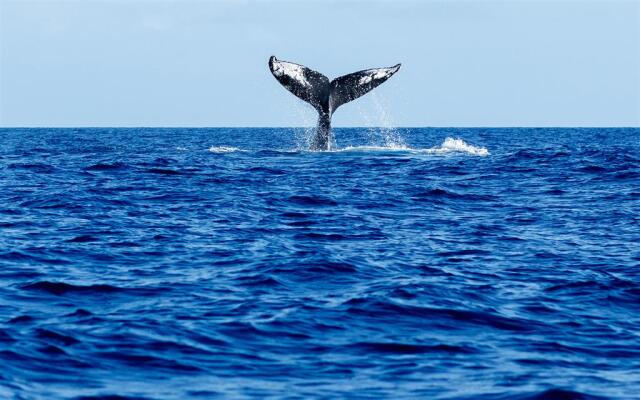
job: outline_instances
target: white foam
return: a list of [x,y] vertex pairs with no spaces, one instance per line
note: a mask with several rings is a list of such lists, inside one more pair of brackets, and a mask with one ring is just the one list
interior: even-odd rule
[[424,149],[425,152],[437,154],[448,153],[465,153],[473,155],[484,156],[490,155],[487,149],[483,147],[478,147],[468,144],[464,140],[456,138],[447,137],[440,146],[428,149]]
[[221,146],[211,146],[208,150],[209,152],[216,153],[229,153],[233,152],[242,151],[241,149],[235,147]]
[[368,152],[385,151],[383,152],[397,151],[413,153],[440,154],[451,154],[460,153],[481,156],[485,156],[489,155],[489,151],[483,147],[477,147],[469,144],[460,139],[447,137],[440,146],[423,149],[417,149],[409,147],[403,143],[391,144],[383,146],[348,146],[344,148],[334,150],[340,152],[355,152],[357,151]]
[[349,146],[340,149],[336,149],[335,151],[344,152],[365,151],[363,152],[382,151],[411,151],[415,149],[402,145],[390,145],[388,146]]
[[[466,154],[478,156],[487,156],[490,154],[487,148],[474,146],[466,143],[463,139],[447,137],[440,146],[422,149],[411,148],[401,141],[388,143],[382,146],[374,145],[350,146],[342,148],[333,148],[328,152],[403,152],[421,154]],[[216,154],[225,153],[242,152],[247,151],[231,146],[211,146],[208,151]],[[297,153],[302,149],[294,149],[292,150],[277,150],[281,152],[288,152]]]

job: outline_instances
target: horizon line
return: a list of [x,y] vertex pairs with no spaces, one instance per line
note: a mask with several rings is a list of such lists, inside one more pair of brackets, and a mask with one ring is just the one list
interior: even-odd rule
[[[315,129],[315,126],[185,126],[172,125],[170,126],[146,126],[142,125],[138,126],[88,126],[0,126],[0,129]],[[426,126],[395,126],[391,127],[383,126],[341,126],[331,127],[334,129],[369,129],[373,128],[384,129],[422,129],[427,128],[450,129],[511,129],[515,128],[538,129],[636,129],[640,129],[640,125],[636,126],[613,125],[607,126],[603,125],[591,126],[581,126],[577,125],[573,126],[566,125],[566,126],[525,125],[519,126],[514,125],[506,126],[449,126],[441,125]]]

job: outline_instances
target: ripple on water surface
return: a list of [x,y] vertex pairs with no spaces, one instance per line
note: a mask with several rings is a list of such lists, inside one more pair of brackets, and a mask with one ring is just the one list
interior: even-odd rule
[[0,397],[20,399],[103,399],[280,398],[595,399],[634,399],[640,391],[640,319],[640,254],[636,244],[640,235],[640,131],[636,129],[399,129],[392,132],[358,128],[336,129],[336,148],[328,152],[309,152],[300,145],[301,129],[146,129],[0,129],[2,170],[0,198]]

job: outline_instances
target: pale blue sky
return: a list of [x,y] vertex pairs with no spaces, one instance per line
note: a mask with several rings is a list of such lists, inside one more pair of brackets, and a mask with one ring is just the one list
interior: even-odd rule
[[97,1],[93,0],[61,1],[0,0],[0,126],[298,126],[315,124],[314,112],[301,104],[272,78],[266,65],[269,55],[310,66],[331,78],[362,69],[403,64],[399,73],[372,93],[340,108],[334,116],[334,126],[390,125],[405,126],[640,126],[640,1],[311,1]]

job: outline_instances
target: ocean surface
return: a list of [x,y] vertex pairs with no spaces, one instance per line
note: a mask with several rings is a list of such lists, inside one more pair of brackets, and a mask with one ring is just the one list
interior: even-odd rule
[[144,129],[0,129],[0,399],[29,399],[387,398],[461,399],[640,399],[640,129],[543,129],[367,128],[337,129],[333,152],[304,151],[310,130],[288,128]]

